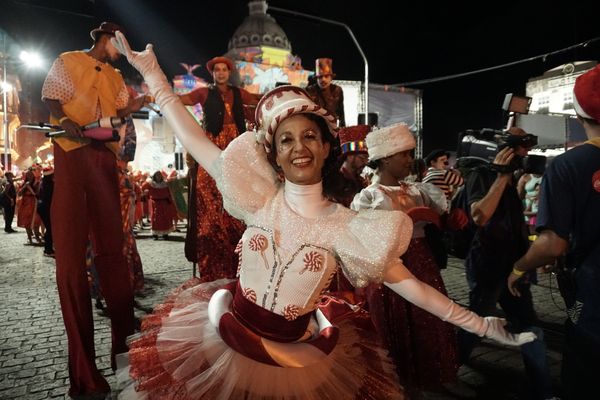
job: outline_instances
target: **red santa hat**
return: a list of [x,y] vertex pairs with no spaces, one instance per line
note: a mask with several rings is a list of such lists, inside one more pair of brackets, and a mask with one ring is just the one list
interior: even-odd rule
[[582,117],[595,120],[600,123],[600,64],[577,78],[573,89],[574,93],[573,100],[576,113]]
[[50,166],[47,166],[42,169],[43,176],[47,176],[52,174],[54,173],[54,169]]
[[365,140],[367,135],[370,132],[371,126],[362,124],[360,125],[351,126],[340,129],[339,134],[340,147],[342,155],[346,155],[360,153],[368,153],[366,142]]
[[259,136],[259,141],[263,142],[266,152],[270,154],[273,137],[280,123],[291,116],[302,113],[318,115],[324,119],[332,135],[337,136],[337,127],[336,118],[329,112],[312,101],[310,97],[306,91],[299,87],[287,85],[277,87],[264,95],[260,100],[256,108],[256,114],[257,132]]

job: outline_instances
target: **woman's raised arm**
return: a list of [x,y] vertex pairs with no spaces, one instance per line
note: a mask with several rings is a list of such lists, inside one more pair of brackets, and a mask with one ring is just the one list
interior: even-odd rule
[[159,66],[151,44],[147,45],[143,52],[132,51],[127,40],[121,32],[117,31],[112,42],[119,52],[126,56],[128,62],[140,72],[147,84],[151,93],[155,98],[156,103],[160,106],[160,110],[174,131],[177,137],[186,149],[211,176],[215,177],[214,162],[222,151],[208,139],[205,132],[188,111],[179,98],[172,90],[168,80]]

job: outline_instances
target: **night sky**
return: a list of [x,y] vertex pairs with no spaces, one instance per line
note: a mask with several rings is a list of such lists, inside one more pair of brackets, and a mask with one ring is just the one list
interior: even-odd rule
[[[345,23],[352,29],[369,62],[371,83],[396,84],[446,76],[491,67],[548,53],[600,36],[600,26],[596,13],[575,2],[556,7],[500,2],[482,2],[477,7],[457,4],[440,5],[425,1],[417,2],[310,0],[300,1],[270,0],[268,4]],[[54,0],[1,0],[0,27],[11,36],[11,52],[19,47],[38,50],[50,63],[60,52],[86,48],[92,44],[88,32],[106,19],[123,25],[133,49],[142,49],[148,41],[153,43],[161,64],[168,76],[184,73],[179,62],[205,64],[208,59],[226,52],[229,39],[248,14],[247,0],[192,1],[118,0],[76,1]],[[506,92],[524,95],[527,80],[563,63],[600,59],[600,41],[586,47],[513,66],[455,79],[408,86],[423,91],[423,137],[424,153],[438,147],[455,150],[457,134],[464,129],[501,128],[507,123],[501,107]],[[292,53],[300,57],[304,68],[313,70],[315,57],[331,57],[337,79],[361,81],[364,77],[364,64],[348,33],[342,28],[268,10],[285,32],[292,45]],[[31,91],[37,99],[45,72],[23,72],[21,78],[31,79]],[[204,68],[194,73],[210,81],[210,76]],[[130,71],[122,61],[118,66],[127,75]],[[403,8],[392,12],[392,3]],[[41,113],[44,108],[33,102]]]

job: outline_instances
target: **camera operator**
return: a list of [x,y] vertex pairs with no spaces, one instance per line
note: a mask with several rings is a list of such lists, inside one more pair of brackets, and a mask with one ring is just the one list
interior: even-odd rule
[[508,287],[515,296],[522,296],[520,286],[524,273],[551,262],[566,252],[566,265],[569,269],[562,276],[574,279],[558,281],[572,284],[559,286],[568,308],[561,377],[567,399],[588,398],[592,390],[597,390],[597,363],[600,358],[600,224],[600,127],[600,66],[578,77],[575,84],[573,99],[579,122],[583,125],[588,141],[555,158],[547,170],[542,182],[536,229],[540,234],[525,255],[514,263],[514,268],[508,279]]
[[[522,202],[517,192],[514,173],[518,170],[522,160],[537,142],[537,137],[528,134],[522,129],[513,126],[509,131],[492,164],[477,167],[467,176],[465,184],[466,196],[472,218],[477,228],[465,261],[466,273],[469,286],[470,309],[481,315],[494,315],[496,311],[496,303],[500,304],[512,329],[518,331],[531,331],[536,333],[537,337],[535,341],[521,346],[521,352],[533,392],[533,398],[545,399],[553,397],[553,393],[543,338],[543,331],[534,325],[537,319],[533,306],[530,284],[525,278],[520,285],[521,297],[511,296],[505,282],[511,272],[514,262],[526,252],[528,245],[527,230],[524,218]],[[459,334],[459,344],[461,360],[464,364],[480,338],[462,330]]]

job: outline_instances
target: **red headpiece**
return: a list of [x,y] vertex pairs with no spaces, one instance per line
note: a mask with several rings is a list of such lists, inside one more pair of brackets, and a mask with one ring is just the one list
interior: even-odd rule
[[330,75],[335,76],[332,69],[332,59],[330,58],[318,58],[315,62],[315,76],[317,77],[326,75]]
[[354,125],[356,126],[351,126],[340,129],[339,133],[340,147],[343,155],[358,153],[368,153],[365,140],[367,135],[372,128],[368,125]]
[[220,57],[215,57],[208,61],[206,66],[209,72],[212,73],[213,71],[214,65],[218,63],[223,63],[227,65],[230,71],[234,70],[234,66],[233,61],[226,57],[218,56]]
[[593,119],[600,123],[600,65],[579,76],[576,80],[574,88],[574,107],[577,114],[585,118]]

